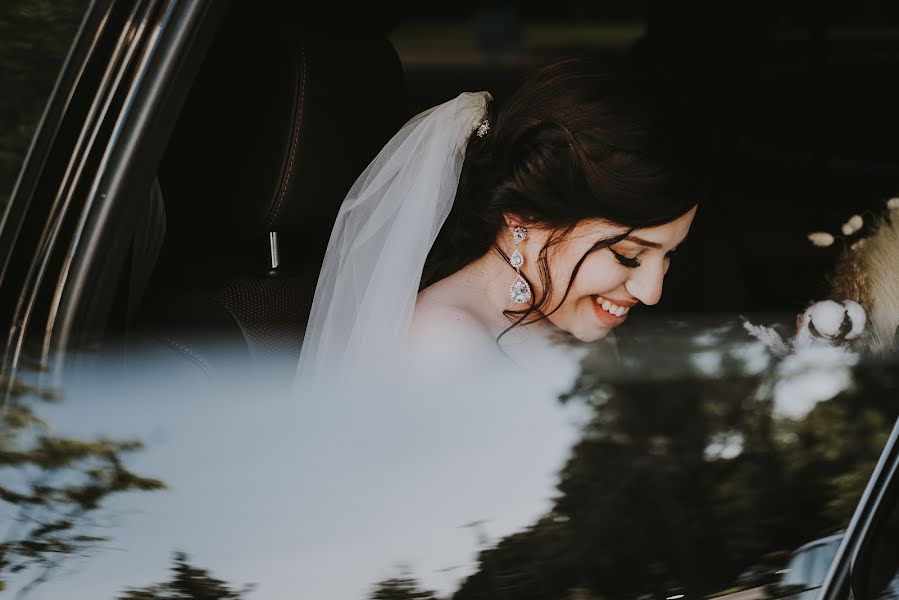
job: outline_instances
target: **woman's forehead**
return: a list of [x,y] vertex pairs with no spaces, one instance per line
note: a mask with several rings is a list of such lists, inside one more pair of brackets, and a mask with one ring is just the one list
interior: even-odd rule
[[650,227],[629,229],[630,228],[602,219],[586,219],[579,222],[572,232],[572,238],[585,238],[610,237],[630,232],[624,241],[630,242],[650,248],[659,248],[666,245],[680,243],[685,237],[690,228],[697,209],[695,206],[683,215],[670,222]]
[[695,206],[673,221],[660,225],[648,228],[635,229],[627,238],[630,241],[651,247],[659,247],[671,244],[676,245],[680,244],[686,237],[692,224],[697,208]]

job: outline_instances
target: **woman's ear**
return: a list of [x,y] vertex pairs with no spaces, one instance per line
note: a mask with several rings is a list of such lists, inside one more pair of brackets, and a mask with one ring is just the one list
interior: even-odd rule
[[531,221],[519,215],[512,213],[504,213],[503,216],[506,226],[511,229],[515,227],[523,227],[528,228],[532,225]]

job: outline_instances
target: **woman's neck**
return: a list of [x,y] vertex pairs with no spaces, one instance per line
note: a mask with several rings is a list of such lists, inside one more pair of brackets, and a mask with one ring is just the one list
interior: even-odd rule
[[[509,263],[492,247],[486,254],[465,266],[451,277],[458,278],[456,283],[462,283],[467,292],[467,306],[489,329],[495,337],[516,322],[519,317],[508,318],[504,311],[519,311],[527,308],[527,305],[513,303],[509,295],[509,288],[516,273]],[[535,323],[517,326],[510,331],[509,336],[517,329],[543,331],[555,329],[545,318]],[[528,323],[541,314],[535,313],[527,316]]]

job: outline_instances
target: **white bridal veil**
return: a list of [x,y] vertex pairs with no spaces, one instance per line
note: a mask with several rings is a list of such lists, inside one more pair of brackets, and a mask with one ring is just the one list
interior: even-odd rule
[[485,116],[489,93],[466,93],[413,117],[387,144],[356,181],[342,204],[332,231],[316,290],[297,372],[298,384],[320,377],[331,380],[389,364],[397,359],[410,325],[426,257],[450,211],[456,193],[468,138]]

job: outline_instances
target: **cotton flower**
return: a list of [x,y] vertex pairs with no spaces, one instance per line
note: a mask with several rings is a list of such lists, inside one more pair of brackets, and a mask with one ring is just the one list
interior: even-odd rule
[[815,232],[807,235],[808,238],[814,246],[821,247],[826,247],[831,246],[834,242],[834,237],[830,233],[822,232]]
[[832,300],[826,300],[815,303],[808,309],[808,313],[810,321],[818,332],[824,336],[832,338],[838,335],[845,313],[845,307]]
[[859,215],[853,215],[847,222],[843,224],[841,230],[844,235],[848,236],[853,234],[860,230],[864,223],[862,217]]
[[853,300],[844,300],[843,304],[852,324],[852,329],[844,336],[848,341],[859,336],[863,331],[866,324],[867,318],[866,312],[862,306]]
[[887,205],[888,209],[892,210],[896,210],[899,209],[899,197],[895,197],[893,198],[892,198],[887,201]]

